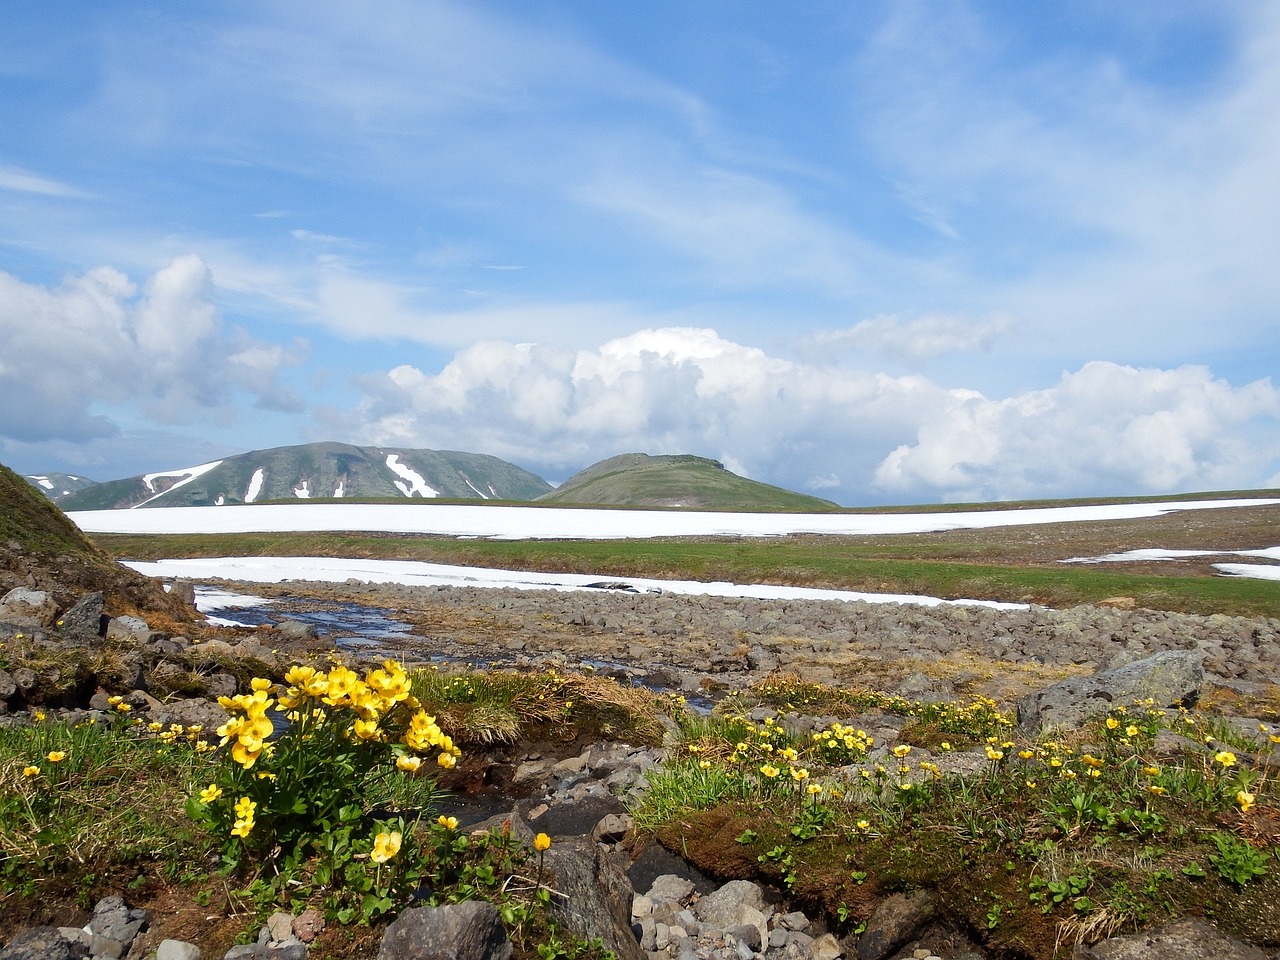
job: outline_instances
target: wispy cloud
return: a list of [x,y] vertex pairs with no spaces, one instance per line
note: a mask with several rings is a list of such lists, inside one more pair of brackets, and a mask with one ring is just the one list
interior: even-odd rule
[[66,184],[16,167],[0,165],[0,189],[49,197],[80,199],[87,198],[87,194]]

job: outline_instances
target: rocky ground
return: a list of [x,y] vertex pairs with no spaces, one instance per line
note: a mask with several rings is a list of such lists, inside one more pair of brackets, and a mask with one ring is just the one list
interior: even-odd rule
[[[383,644],[399,656],[525,665],[554,657],[689,694],[734,689],[778,670],[818,682],[896,689],[910,678],[917,689],[902,692],[983,694],[1005,703],[1068,675],[1086,674],[1161,651],[1190,651],[1198,654],[1210,679],[1240,691],[1262,692],[1280,678],[1280,620],[1190,615],[1134,608],[1124,599],[1067,609],[996,610],[988,607],[825,601],[777,601],[635,593],[606,589],[572,592],[421,587],[392,585],[290,583],[284,585],[232,584],[237,590],[274,598],[273,618],[356,605],[382,609],[413,628]],[[360,639],[350,631],[338,630],[333,641]]]
[[[207,631],[192,624],[184,632],[200,639],[198,656],[240,657],[252,667],[342,645],[365,658],[393,654],[411,662],[438,659],[519,666],[584,665],[629,681],[712,699],[777,672],[844,686],[872,686],[916,697],[986,694],[1007,704],[1061,680],[1149,661],[1152,654],[1175,653],[1179,665],[1205,669],[1189,682],[1258,704],[1268,702],[1280,668],[1280,621],[1182,615],[1133,609],[1125,602],[1063,610],[998,611],[982,607],[744,600],[631,593],[606,589],[577,593],[348,585],[233,585],[242,592],[271,595],[276,627]],[[920,898],[886,898],[859,939],[841,941],[818,920],[786,907],[776,892],[740,881],[721,886],[654,844],[629,847],[623,798],[643,785],[645,772],[661,760],[663,750],[605,743],[523,743],[494,753],[491,766],[508,772],[468,809],[471,821],[496,811],[525,831],[544,830],[557,837],[565,877],[583,875],[583,890],[616,891],[599,904],[593,923],[612,925],[621,957],[694,960],[825,959],[985,958],[972,934],[948,925]],[[414,957],[421,944],[456,933],[429,924],[462,922],[473,933],[484,918],[408,916],[391,941],[339,943],[301,917],[275,917],[255,944],[230,949],[225,940],[238,921],[224,918],[212,927],[169,889],[139,904],[108,900],[91,917],[71,910],[37,935],[11,920],[2,960],[60,956],[192,957],[192,945],[221,957]],[[119,643],[135,643],[134,672],[134,703],[164,722],[213,722],[212,688],[178,706],[155,698],[165,674],[159,665],[196,657],[188,637],[131,616],[105,616],[100,595],[64,611],[53,598],[41,608],[38,590],[22,588],[0,607],[3,637],[33,632],[51,643],[83,641],[101,625]],[[365,645],[357,628],[319,636],[300,619],[318,611],[345,611],[353,607],[382,609],[412,628],[393,639]],[[35,695],[25,673],[0,676],[0,699],[19,714]],[[1217,943],[1213,929],[1200,925],[1160,933],[1176,945]],[[1222,941],[1210,956],[1264,956],[1235,941]],[[202,674],[208,683],[234,689],[239,678],[232,670]],[[105,693],[71,709],[106,710]],[[107,942],[107,925],[127,940]],[[585,904],[586,892],[565,899]]]

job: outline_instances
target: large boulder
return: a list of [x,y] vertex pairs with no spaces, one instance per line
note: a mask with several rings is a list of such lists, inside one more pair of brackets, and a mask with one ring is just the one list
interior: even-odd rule
[[559,895],[552,898],[552,912],[556,920],[570,933],[586,939],[600,937],[606,949],[612,950],[620,960],[646,960],[631,926],[631,907],[635,891],[622,868],[596,843],[585,837],[575,837],[557,842],[545,855],[544,865],[554,876],[554,886]]
[[1153,930],[1105,940],[1091,946],[1077,945],[1072,954],[1073,960],[1268,960],[1268,954],[1256,946],[1227,936],[1205,921],[1198,919],[1188,919],[1171,922]]
[[1032,732],[1045,728],[1074,728],[1119,706],[1131,706],[1134,702],[1151,699],[1158,708],[1195,704],[1204,680],[1201,654],[1185,651],[1167,651],[1088,677],[1074,677],[1021,698],[1017,707],[1019,725],[1024,731]]
[[0,621],[20,626],[33,627],[47,627],[52,624],[57,611],[57,605],[53,598],[45,591],[17,587],[7,592],[0,600]]
[[509,960],[513,947],[507,939],[497,907],[478,900],[435,907],[416,907],[405,910],[387,927],[376,960]]

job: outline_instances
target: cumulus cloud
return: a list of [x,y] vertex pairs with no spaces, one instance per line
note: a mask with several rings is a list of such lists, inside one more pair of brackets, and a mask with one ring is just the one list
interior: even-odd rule
[[960,499],[1006,499],[1094,490],[1101,492],[1166,492],[1260,485],[1280,454],[1277,426],[1280,419],[1280,394],[1266,378],[1237,388],[1195,365],[1170,370],[1142,369],[1097,360],[1063,376],[1053,387],[995,401],[973,392],[953,391],[922,419],[915,442],[898,446],[880,463],[874,476],[877,484],[888,490],[938,489]]
[[194,412],[216,409],[223,413],[231,395],[247,390],[259,403],[279,409],[298,405],[276,381],[281,367],[298,362],[306,348],[300,340],[287,347],[256,342],[239,330],[226,330],[212,301],[210,270],[201,258],[188,254],[175,259],[148,279],[142,289],[117,269],[104,266],[67,278],[55,288],[30,284],[0,271],[0,437],[29,442],[54,439],[82,441],[114,435],[119,428],[101,408],[131,408],[156,423],[178,423]]
[[936,314],[926,315],[908,322],[895,315],[883,314],[843,330],[819,331],[813,337],[814,344],[824,350],[849,348],[900,357],[915,361],[922,361],[950,353],[988,349],[1017,324],[1012,316],[997,316],[981,322],[971,322],[955,316]]
[[1266,380],[1236,388],[1199,367],[1147,371],[1105,362],[1089,363],[1048,388],[992,400],[973,390],[946,389],[920,376],[890,376],[778,358],[700,328],[648,329],[589,350],[575,351],[528,343],[486,342],[464,349],[437,374],[406,365],[364,380],[365,398],[352,416],[328,411],[328,426],[370,443],[483,449],[555,476],[619,452],[696,453],[733,463],[754,479],[820,493],[851,505],[882,500],[990,499],[1257,486],[1280,463],[1280,393]]

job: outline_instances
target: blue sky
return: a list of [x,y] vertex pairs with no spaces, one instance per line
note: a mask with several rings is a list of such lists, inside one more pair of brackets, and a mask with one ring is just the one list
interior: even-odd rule
[[1280,5],[1256,3],[1127,2],[569,2],[46,3],[13,0],[0,16],[0,461],[24,473],[61,470],[102,480],[188,465],[244,450],[320,439],[493,453],[557,481],[601,458],[629,451],[709,455],[744,475],[852,504],[1181,492],[1280,485],[1280,255]]

